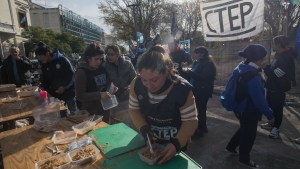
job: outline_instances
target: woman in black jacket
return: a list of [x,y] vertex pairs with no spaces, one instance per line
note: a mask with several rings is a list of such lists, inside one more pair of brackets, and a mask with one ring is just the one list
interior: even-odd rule
[[206,123],[206,117],[207,103],[209,98],[212,97],[214,82],[216,75],[216,67],[215,63],[212,58],[209,54],[207,49],[203,46],[199,46],[201,47],[197,47],[194,51],[194,55],[193,56],[194,62],[191,69],[187,68],[187,66],[183,65],[184,69],[183,69],[189,78],[190,82],[193,86],[193,92],[195,97],[196,105],[198,113],[198,127],[194,135],[194,136],[199,137],[203,136],[203,134],[208,132],[207,126]]

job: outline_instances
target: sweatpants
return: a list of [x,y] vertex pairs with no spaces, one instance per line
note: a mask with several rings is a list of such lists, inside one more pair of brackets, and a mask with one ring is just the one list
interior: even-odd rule
[[234,150],[239,146],[239,161],[246,163],[250,162],[250,152],[254,144],[254,142],[256,138],[258,119],[259,121],[259,113],[251,112],[244,112],[246,113],[242,113],[239,119],[240,123],[240,127],[235,133],[232,137],[227,146],[227,149]]
[[273,111],[273,115],[275,118],[274,127],[279,128],[281,125],[283,117],[283,109],[285,101],[286,94],[283,92],[279,92],[269,91],[268,89],[267,94],[267,101],[269,105],[269,106]]
[[209,96],[202,96],[200,97],[195,97],[196,106],[198,114],[198,128],[197,128],[199,131],[203,133],[203,132],[207,132],[206,115],[207,107],[207,103],[209,99]]

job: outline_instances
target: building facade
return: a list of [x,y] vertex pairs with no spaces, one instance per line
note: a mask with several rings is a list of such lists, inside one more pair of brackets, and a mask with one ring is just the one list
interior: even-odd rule
[[70,10],[60,5],[56,8],[46,8],[42,6],[36,4],[32,4],[30,12],[32,26],[37,26],[41,27],[45,29],[50,29],[56,32],[60,33],[64,32],[68,32],[75,36],[83,38],[86,43],[96,42],[105,45],[104,31],[102,28],[84,18]]
[[1,13],[0,18],[0,55],[1,61],[9,55],[8,51],[11,45],[14,45],[19,47],[20,49],[20,53],[24,55],[25,54],[24,43],[27,39],[22,38],[21,35],[23,29],[31,25],[30,15],[29,10],[30,8],[29,3],[30,5],[30,0],[0,0],[0,9]]

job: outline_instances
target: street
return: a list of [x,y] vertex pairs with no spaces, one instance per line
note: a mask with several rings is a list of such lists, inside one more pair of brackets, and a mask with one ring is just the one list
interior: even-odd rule
[[[239,164],[238,157],[230,154],[225,150],[225,148],[229,140],[239,126],[238,121],[234,115],[234,113],[226,111],[221,105],[219,101],[219,97],[216,95],[221,91],[215,91],[213,98],[209,100],[207,116],[208,132],[204,137],[192,141],[186,153],[202,166],[205,169],[241,169],[248,168]],[[300,167],[300,144],[297,144],[292,140],[300,137],[300,107],[295,109],[291,106],[286,106],[284,109],[284,117],[282,125],[280,129],[280,139],[272,139],[268,137],[269,132],[258,127],[257,136],[250,155],[252,160],[259,164],[261,169],[295,169]],[[294,101],[294,105],[299,105],[299,99],[291,99]],[[268,120],[263,116],[263,121],[259,122],[259,124],[264,123]],[[288,101],[291,96],[288,96],[286,100]],[[289,102],[288,105],[293,104]]]

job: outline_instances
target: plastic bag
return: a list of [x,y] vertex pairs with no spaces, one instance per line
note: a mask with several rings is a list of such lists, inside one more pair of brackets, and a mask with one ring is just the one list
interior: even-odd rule
[[54,101],[55,102],[51,102],[48,104],[43,103],[42,105],[32,111],[33,112],[33,116],[35,120],[33,125],[34,129],[39,130],[37,131],[49,132],[57,130],[57,125],[60,119],[60,102]]
[[15,127],[17,128],[21,128],[27,126],[29,126],[29,120],[27,119],[18,119],[20,120],[16,120],[15,123]]

